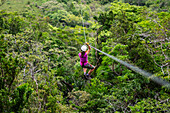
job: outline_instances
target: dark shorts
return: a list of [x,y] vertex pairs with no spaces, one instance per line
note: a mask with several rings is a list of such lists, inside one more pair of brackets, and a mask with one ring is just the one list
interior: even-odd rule
[[93,69],[96,68],[92,65],[88,63],[84,66],[81,67],[84,68]]

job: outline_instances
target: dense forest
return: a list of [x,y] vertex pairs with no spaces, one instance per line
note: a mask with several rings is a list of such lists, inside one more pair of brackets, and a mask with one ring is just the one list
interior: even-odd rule
[[[152,75],[170,83],[170,71],[169,67],[170,63],[170,0],[0,0],[0,112],[22,112],[26,113],[41,112],[53,113],[57,112],[78,112],[109,113],[131,112],[146,113],[157,112],[161,113],[170,112],[170,88],[165,87],[150,79],[132,70],[127,67],[92,48],[88,58],[89,62],[97,67],[91,76],[92,80],[85,80],[82,67],[80,65],[80,59],[78,54],[82,45],[86,42],[102,51],[119,59],[135,66],[145,71],[154,74]],[[84,40],[86,36],[87,41]]]

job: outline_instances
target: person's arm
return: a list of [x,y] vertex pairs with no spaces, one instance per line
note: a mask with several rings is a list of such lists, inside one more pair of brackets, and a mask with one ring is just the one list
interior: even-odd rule
[[89,43],[86,43],[86,44],[88,47],[88,49],[86,53],[88,55],[91,49],[91,46],[90,48]]

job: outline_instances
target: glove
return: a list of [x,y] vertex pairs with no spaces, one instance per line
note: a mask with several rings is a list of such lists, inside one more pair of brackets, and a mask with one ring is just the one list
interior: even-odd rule
[[86,45],[89,45],[88,41],[87,43],[86,41]]

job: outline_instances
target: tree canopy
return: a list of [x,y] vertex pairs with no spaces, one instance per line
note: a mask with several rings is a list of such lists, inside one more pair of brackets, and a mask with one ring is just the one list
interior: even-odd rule
[[151,80],[133,71],[127,67],[95,50],[91,49],[88,59],[90,63],[97,66],[91,76],[92,80],[86,80],[84,77],[78,54],[82,45],[85,43],[84,32],[88,42],[93,46],[121,60],[138,67],[143,70],[151,73],[157,77],[170,82],[170,71],[169,67],[170,61],[169,57],[170,55],[169,43],[170,31],[170,2],[167,0],[158,0],[154,1],[150,0],[19,0],[1,0],[0,3],[0,108],[0,112],[93,112],[97,113],[110,112],[170,112],[170,90]]

